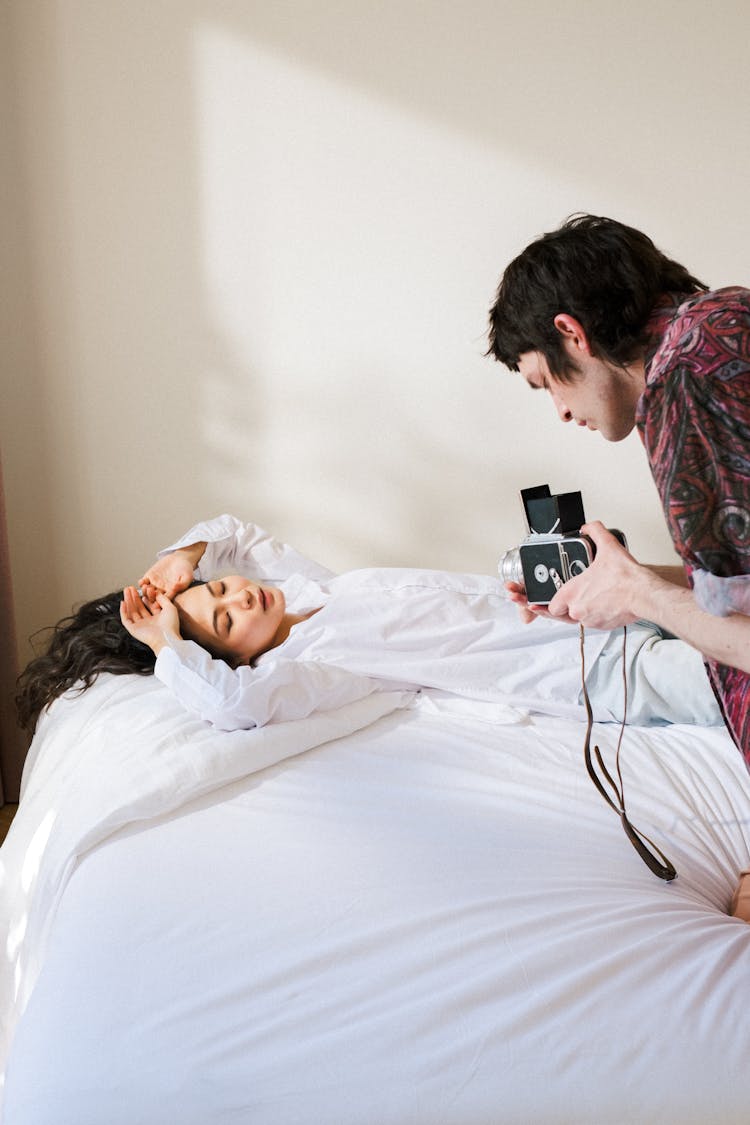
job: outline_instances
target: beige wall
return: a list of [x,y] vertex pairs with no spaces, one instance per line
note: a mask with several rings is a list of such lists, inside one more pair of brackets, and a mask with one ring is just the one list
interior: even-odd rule
[[656,498],[635,435],[617,447],[558,424],[550,406],[483,356],[486,312],[503,265],[530,239],[576,209],[611,214],[648,230],[659,244],[713,284],[750,283],[747,195],[750,7],[743,1],[527,3],[318,0],[314,3],[168,0],[6,0],[0,19],[2,94],[1,228],[11,268],[4,271],[2,442],[19,637],[62,615],[73,602],[135,578],[157,548],[201,515],[228,510],[263,523],[335,567],[413,563],[489,572],[522,532],[517,489],[548,480],[556,490],[583,489],[589,515],[624,528],[637,555],[662,562],[671,557]]

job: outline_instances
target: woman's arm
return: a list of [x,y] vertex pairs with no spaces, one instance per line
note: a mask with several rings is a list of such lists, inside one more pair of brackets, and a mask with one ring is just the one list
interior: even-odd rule
[[230,573],[238,573],[255,580],[278,583],[296,574],[319,581],[326,581],[334,575],[329,569],[303,555],[294,548],[273,536],[257,525],[244,522],[231,515],[226,514],[197,524],[180,539],[159,553],[160,560],[173,553],[191,549],[194,545],[203,547],[197,565],[199,578],[206,580]]
[[394,685],[386,685],[375,679],[318,662],[280,658],[256,667],[242,666],[233,669],[223,661],[214,659],[198,645],[191,641],[173,639],[161,648],[155,667],[155,674],[187,710],[222,730],[248,729],[274,722],[304,719],[314,712],[331,710],[362,699],[381,689],[392,690]]

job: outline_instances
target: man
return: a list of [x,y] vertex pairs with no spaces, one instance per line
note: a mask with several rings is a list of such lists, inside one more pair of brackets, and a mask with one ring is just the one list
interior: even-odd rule
[[[685,268],[662,253],[645,234],[608,218],[579,214],[531,244],[505,270],[490,317],[490,355],[522,374],[531,388],[548,390],[561,420],[599,431],[607,441],[620,441],[638,426],[676,550],[683,561],[687,585],[674,573],[642,566],[597,522],[585,527],[598,549],[592,567],[560,588],[548,608],[549,615],[607,630],[645,617],[701,651],[727,726],[750,767],[750,289],[729,288],[712,292]],[[521,588],[512,591],[528,621],[543,610],[527,605]]]

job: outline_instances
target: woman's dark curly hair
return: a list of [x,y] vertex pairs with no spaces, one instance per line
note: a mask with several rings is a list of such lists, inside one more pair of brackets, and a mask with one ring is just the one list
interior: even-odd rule
[[585,214],[572,215],[559,229],[544,235],[528,246],[505,270],[489,318],[489,354],[513,370],[518,370],[518,358],[526,352],[542,352],[552,373],[559,381],[568,382],[575,377],[575,368],[566,355],[553,319],[562,312],[580,321],[596,355],[620,366],[636,360],[645,347],[647,323],[660,299],[668,293],[688,294],[708,288],[683,266],[665,256],[644,233],[609,218]]
[[153,673],[155,656],[151,649],[131,636],[121,623],[119,608],[123,596],[122,591],[116,591],[82,605],[52,628],[45,652],[31,660],[17,680],[16,708],[20,725],[26,729],[33,730],[41,711],[67,690],[76,687],[79,692],[86,690],[100,673],[149,675]]

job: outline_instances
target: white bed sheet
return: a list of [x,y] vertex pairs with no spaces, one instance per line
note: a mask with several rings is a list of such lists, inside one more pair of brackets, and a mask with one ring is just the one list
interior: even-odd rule
[[362,727],[414,699],[414,693],[384,692],[302,720],[275,724],[259,729],[221,733],[189,715],[154,677],[101,675],[88,691],[59,698],[40,721],[24,770],[20,805],[0,856],[0,1070],[16,1025],[35,986],[59,902],[78,860],[123,826],[165,814],[229,782]]
[[[678,867],[678,880],[668,887],[647,872],[587,777],[581,760],[582,724],[539,716],[514,725],[494,723],[488,710],[427,695],[415,705],[150,820],[122,828],[88,852],[72,873],[55,913],[36,985],[18,1027],[7,1067],[4,1125],[165,1125],[335,1123],[345,1125],[496,1125],[500,1122],[602,1124],[621,1122],[745,1122],[750,1094],[749,927],[725,914],[738,872],[750,855],[750,789],[743,762],[723,731],[692,728],[628,729],[623,755],[628,802],[634,822],[655,838]],[[613,728],[598,728],[603,747],[615,744]]]

